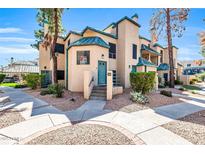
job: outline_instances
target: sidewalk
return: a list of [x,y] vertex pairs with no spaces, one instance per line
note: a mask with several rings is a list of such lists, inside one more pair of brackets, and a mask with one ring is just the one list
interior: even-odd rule
[[14,108],[27,107],[27,110],[23,111],[22,115],[28,119],[23,122],[1,129],[0,130],[0,144],[6,143],[7,144],[14,144],[21,140],[30,136],[35,133],[43,130],[49,128],[66,123],[70,123],[70,121],[100,121],[109,123],[115,125],[121,126],[142,139],[146,144],[191,144],[190,142],[166,129],[165,129],[160,126],[169,122],[198,111],[205,110],[205,100],[198,98],[193,98],[193,100],[186,100],[186,102],[158,107],[154,109],[149,109],[135,112],[131,113],[126,113],[118,111],[102,110],[106,102],[104,101],[88,101],[83,105],[79,108],[75,110],[67,112],[63,112],[51,106],[48,106],[47,103],[37,99],[21,91],[17,90],[11,90],[5,89],[8,91],[4,95],[11,97],[12,103]]

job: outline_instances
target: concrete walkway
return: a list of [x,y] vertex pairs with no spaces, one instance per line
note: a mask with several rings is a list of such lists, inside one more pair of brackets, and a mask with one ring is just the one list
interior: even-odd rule
[[0,88],[2,90],[7,92],[0,96],[9,96],[12,102],[8,103],[0,110],[11,107],[19,110],[24,109],[21,113],[26,120],[22,122],[2,129],[0,129],[0,144],[14,144],[21,140],[26,138],[37,132],[42,131],[48,128],[72,121],[100,121],[120,126],[126,129],[132,133],[139,137],[147,144],[191,144],[190,142],[166,129],[165,129],[160,126],[169,122],[198,111],[205,110],[205,100],[198,98],[194,98],[191,100],[185,100],[184,98],[184,103],[163,106],[152,109],[149,109],[131,113],[126,113],[118,111],[102,110],[106,102],[104,101],[88,101],[79,108],[73,111],[63,112],[59,110],[54,107],[50,106],[45,102],[35,98],[21,91],[8,88]]

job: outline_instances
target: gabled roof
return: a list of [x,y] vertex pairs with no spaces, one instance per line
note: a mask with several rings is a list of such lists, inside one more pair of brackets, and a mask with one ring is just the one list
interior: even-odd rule
[[99,37],[95,37],[97,36],[93,37],[84,37],[74,42],[69,45],[68,49],[72,47],[73,46],[83,46],[92,45],[96,45],[107,48],[111,47],[104,41],[104,40]]
[[149,47],[143,44],[141,46],[141,51],[144,50],[148,51],[149,52],[160,56],[161,54]]
[[115,39],[117,39],[117,36],[109,33],[107,33],[103,31],[98,30],[94,28],[87,26],[82,32],[81,34],[83,35],[87,29],[88,30],[94,31],[103,35],[105,35],[109,37],[111,37]]
[[115,25],[115,23],[113,21],[112,23],[107,26],[107,27],[103,29],[103,31],[112,26],[112,29]]
[[139,57],[139,61],[137,65],[135,66],[147,66],[158,67],[156,65],[141,57]]
[[121,22],[125,20],[127,20],[134,24],[135,25],[139,27],[140,27],[142,26],[130,18],[126,16],[120,19],[120,20],[115,23],[115,26],[119,24]]
[[64,41],[72,34],[73,34],[77,35],[82,36],[82,34],[74,31],[70,31],[64,39]]
[[161,63],[157,68],[158,71],[163,71],[171,69],[170,68],[169,64],[165,63]]

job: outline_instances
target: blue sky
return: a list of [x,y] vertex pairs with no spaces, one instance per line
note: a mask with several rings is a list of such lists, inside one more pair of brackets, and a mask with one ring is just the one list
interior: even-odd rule
[[[38,51],[29,46],[35,41],[33,30],[38,29],[38,25],[36,21],[36,17],[37,9],[0,9],[0,65],[6,65],[9,61],[11,56],[18,60],[30,60],[34,59],[38,57]],[[100,30],[104,28],[109,24],[116,21],[125,16],[131,16],[136,13],[140,16],[138,22],[141,26],[140,30],[140,34],[150,39],[149,28],[149,22],[152,14],[155,9],[70,9],[66,10],[63,16],[63,25],[67,32],[70,30],[82,31],[86,26],[90,26]],[[175,46],[179,47],[178,60],[184,60],[197,59],[202,58],[199,52],[200,48],[197,33],[205,29],[205,22],[203,22],[203,18],[205,18],[205,9],[191,9],[188,21],[185,24],[187,28],[182,38],[174,38],[173,41]],[[163,45],[166,45],[166,42],[162,38],[158,41]]]

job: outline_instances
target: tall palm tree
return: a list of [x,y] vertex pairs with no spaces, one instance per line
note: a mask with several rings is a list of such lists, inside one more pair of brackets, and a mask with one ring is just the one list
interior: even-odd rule
[[177,37],[182,37],[183,33],[184,29],[185,31],[185,27],[183,24],[188,18],[188,14],[190,10],[191,9],[183,8],[160,8],[162,9],[157,9],[154,13],[151,19],[151,29],[155,30],[155,33],[159,35],[157,36],[164,35],[166,36],[168,49],[169,57],[170,70],[169,75],[170,82],[169,86],[172,88],[174,88],[174,66],[172,40],[172,36],[173,38],[176,34]]
[[[39,10],[38,8],[37,19],[38,24],[39,22],[40,29],[35,31],[36,42],[37,43],[32,45],[33,47],[38,48],[40,42],[41,42],[43,46],[51,52],[52,62],[53,62],[52,81],[53,83],[57,83],[58,82],[57,77],[57,57],[55,53],[55,48],[59,35],[64,32],[62,24],[62,15],[64,11],[64,9],[60,8],[40,8]],[[45,30],[45,27],[47,27],[47,30]]]

